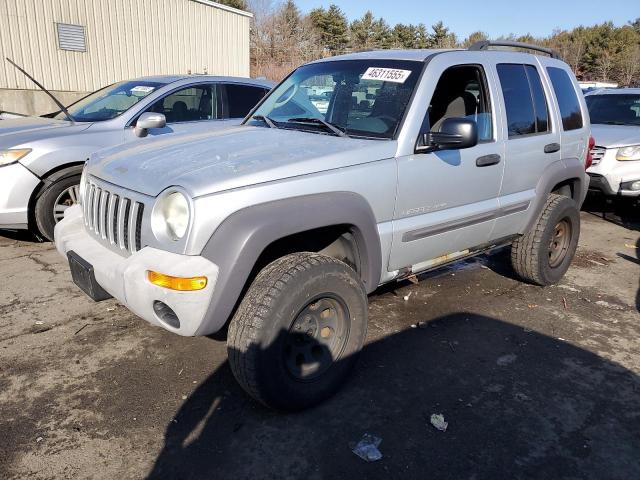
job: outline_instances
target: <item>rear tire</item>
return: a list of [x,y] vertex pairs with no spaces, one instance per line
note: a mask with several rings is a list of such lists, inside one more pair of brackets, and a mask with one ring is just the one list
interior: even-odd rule
[[365,339],[368,313],[366,292],[361,280],[354,270],[344,263],[334,258],[314,253],[296,253],[281,258],[266,266],[258,275],[247,292],[229,327],[227,343],[230,366],[240,385],[254,398],[270,408],[283,411],[293,411],[305,409],[322,401],[334,394],[344,382],[354,366]]
[[519,277],[528,282],[542,286],[546,286],[557,283],[564,275],[568,269],[576,252],[580,231],[580,220],[579,211],[576,204],[571,198],[562,195],[550,194],[537,222],[528,233],[518,238],[512,245],[511,256],[512,266]]
[[79,197],[79,187],[81,175],[71,174],[56,180],[41,191],[36,201],[34,211],[35,222],[38,230],[48,241],[53,241],[54,237],[54,226],[64,217],[64,210],[77,202]]

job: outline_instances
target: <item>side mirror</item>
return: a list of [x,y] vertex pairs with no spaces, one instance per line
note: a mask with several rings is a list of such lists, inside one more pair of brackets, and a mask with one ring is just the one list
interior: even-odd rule
[[477,123],[473,120],[462,118],[448,118],[443,121],[439,132],[428,132],[423,134],[416,149],[416,153],[426,153],[437,150],[451,150],[469,148],[478,144],[478,134]]
[[142,138],[148,136],[148,129],[155,128],[162,128],[166,126],[166,118],[164,114],[151,112],[144,112],[137,120],[136,125],[134,131],[137,136]]

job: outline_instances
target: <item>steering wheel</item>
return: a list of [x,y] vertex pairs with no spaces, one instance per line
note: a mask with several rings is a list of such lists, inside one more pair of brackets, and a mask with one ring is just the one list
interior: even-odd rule
[[291,92],[287,97],[287,98],[281,101],[280,100],[280,99],[274,103],[273,108],[274,109],[278,108],[284,105],[292,99],[298,91],[299,87],[299,85],[298,84],[294,84],[287,90],[291,90]]

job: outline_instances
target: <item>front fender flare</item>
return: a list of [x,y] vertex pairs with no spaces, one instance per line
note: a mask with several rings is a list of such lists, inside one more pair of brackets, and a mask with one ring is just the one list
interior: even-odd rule
[[245,208],[229,216],[216,230],[200,254],[219,266],[219,274],[213,296],[204,322],[196,334],[207,335],[215,332],[224,326],[235,307],[256,262],[263,251],[273,242],[290,235],[318,228],[339,225],[348,225],[352,227],[360,258],[361,269],[360,274],[366,289],[369,293],[376,289],[380,280],[382,265],[382,255],[376,220],[369,204],[361,195],[350,192],[333,192],[295,197],[273,201]]

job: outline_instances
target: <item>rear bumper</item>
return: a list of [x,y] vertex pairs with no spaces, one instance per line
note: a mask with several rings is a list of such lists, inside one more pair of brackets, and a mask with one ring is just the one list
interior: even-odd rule
[[[55,227],[55,241],[58,252],[66,258],[69,251],[73,251],[93,266],[96,281],[106,291],[137,315],[152,324],[160,326],[172,332],[185,336],[194,336],[204,321],[218,279],[218,267],[208,260],[200,256],[182,255],[147,247],[128,257],[122,257],[94,239],[85,229],[80,206],[74,206],[65,211],[65,218]],[[185,292],[171,290],[149,283],[146,273],[151,270],[173,276],[183,277],[206,276],[208,281],[206,286],[203,290]],[[152,307],[156,301],[162,302],[174,311],[181,325],[177,328],[161,320]]]
[[16,163],[11,165],[0,167],[0,229],[26,229],[28,226],[28,204],[33,192],[40,183],[40,179],[19,163]]

